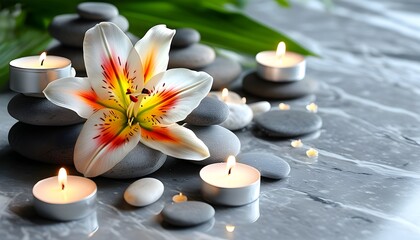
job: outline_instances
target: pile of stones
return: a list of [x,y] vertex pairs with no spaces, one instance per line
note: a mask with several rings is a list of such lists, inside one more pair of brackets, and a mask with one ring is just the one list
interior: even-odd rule
[[194,132],[199,139],[201,139],[208,148],[211,156],[202,161],[192,161],[195,163],[203,165],[225,161],[231,155],[235,156],[240,152],[241,144],[237,136],[229,130],[219,125],[227,119],[229,115],[229,108],[225,103],[213,97],[208,96],[203,99],[197,108],[192,111],[183,122],[187,123],[185,126]]
[[125,32],[132,42],[137,42],[139,38],[128,32],[129,26],[128,20],[124,16],[120,15],[118,9],[113,5],[108,3],[92,2],[85,2],[79,4],[77,7],[77,14],[66,14],[55,16],[49,27],[49,33],[59,42],[54,44],[47,50],[49,54],[61,56],[65,57],[71,60],[74,68],[79,76],[85,76],[85,66],[83,56],[83,43],[85,32],[99,23],[104,21],[111,22],[117,25],[121,30]]
[[205,71],[213,77],[213,83],[212,90],[219,90],[228,86],[232,82],[237,79],[241,73],[242,69],[239,63],[229,59],[217,56],[216,55],[214,49],[206,45],[200,43],[201,35],[197,30],[190,28],[182,28],[176,29],[176,33],[173,39],[169,56],[169,63],[168,68],[186,68],[198,71]]

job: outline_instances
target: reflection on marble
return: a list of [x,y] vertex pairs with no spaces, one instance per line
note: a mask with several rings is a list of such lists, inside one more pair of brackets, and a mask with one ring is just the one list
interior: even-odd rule
[[[420,40],[420,4],[410,0],[395,1],[387,0],[337,0],[328,13],[318,1],[299,1],[290,9],[281,9],[268,0],[255,0],[246,10],[249,15],[289,34],[317,51],[323,57],[308,59],[307,75],[320,82],[320,89],[316,94],[302,99],[284,102],[295,108],[304,108],[309,102],[316,102],[319,107],[318,113],[323,119],[323,128],[317,135],[302,138],[305,147],[297,149],[291,147],[289,140],[269,139],[259,136],[252,124],[245,129],[235,132],[241,141],[242,152],[266,151],[282,157],[292,166],[289,178],[279,181],[262,180],[258,208],[260,217],[254,222],[239,222],[249,210],[217,207],[214,221],[192,228],[174,228],[161,223],[160,212],[165,205],[172,204],[171,197],[181,191],[191,200],[202,200],[200,193],[199,166],[171,159],[158,171],[150,176],[160,179],[165,184],[165,193],[158,202],[143,208],[133,208],[123,201],[123,192],[133,180],[94,179],[98,186],[98,201],[96,215],[98,230],[92,233],[87,226],[94,226],[95,221],[86,219],[72,222],[54,222],[38,217],[33,210],[31,188],[38,180],[55,174],[58,167],[30,161],[11,151],[7,141],[7,132],[15,121],[7,114],[6,106],[13,93],[0,94],[0,237],[4,239],[151,239],[420,239],[420,212],[417,207],[420,200]],[[309,162],[304,152],[310,147],[315,147],[319,152],[318,162]],[[237,82],[229,88],[247,98],[251,102],[260,100],[242,93]],[[236,227],[232,233],[225,229],[230,223]],[[272,102],[272,107],[278,107],[279,102]],[[75,175],[75,170],[70,168],[70,173]]]

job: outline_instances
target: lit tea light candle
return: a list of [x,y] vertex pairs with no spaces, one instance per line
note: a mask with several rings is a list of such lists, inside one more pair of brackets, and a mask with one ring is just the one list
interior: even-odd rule
[[226,103],[244,104],[243,101],[244,101],[242,97],[238,94],[232,91],[230,91],[226,88],[225,88],[221,91],[213,91],[209,93],[209,96],[213,96]]
[[280,42],[278,46],[276,51],[265,51],[261,52],[256,55],[257,67],[257,74],[261,77],[266,80],[277,82],[286,81],[295,81],[303,79],[305,76],[306,66],[306,62],[305,57],[301,55],[293,52],[286,52],[286,46],[284,42]]
[[299,140],[295,140],[291,141],[291,146],[295,148],[299,148],[303,146],[303,144],[301,140],[302,139],[297,139]]
[[176,203],[184,202],[188,200],[187,196],[183,195],[181,191],[179,194],[173,196],[172,199],[173,202]]
[[45,52],[38,56],[29,56],[13,60],[9,63],[10,73],[10,89],[16,92],[22,93],[26,95],[40,97],[44,96],[42,92],[49,83],[57,79],[66,77],[75,76],[75,71],[71,66],[71,61],[67,58],[56,56],[47,56]]
[[290,110],[290,105],[282,103],[279,104],[279,109],[282,110]]
[[308,105],[307,104],[306,109],[309,111],[315,113],[318,111],[318,106],[314,103],[312,103]]
[[306,151],[306,155],[310,158],[317,158],[318,156],[318,151],[316,149],[312,148],[311,148]]
[[47,178],[40,181],[35,184],[32,191],[34,198],[34,203],[36,211],[41,215],[48,218],[56,220],[67,221],[84,218],[94,211],[95,207],[97,189],[96,185],[92,180],[78,176],[68,176],[64,168],[61,168],[59,172],[58,176]]
[[202,192],[204,199],[212,203],[229,206],[240,206],[248,204],[258,199],[260,191],[260,172],[255,168],[245,164],[240,163],[236,163],[236,160],[234,156],[230,156],[226,162],[222,163],[217,163],[208,165],[201,169],[200,174],[202,181]]

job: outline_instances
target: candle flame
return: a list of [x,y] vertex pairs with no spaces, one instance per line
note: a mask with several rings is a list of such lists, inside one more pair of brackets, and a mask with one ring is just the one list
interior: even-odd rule
[[232,169],[236,164],[236,160],[234,156],[230,155],[227,160],[227,164],[226,166],[228,173],[228,175],[230,175],[232,171]]
[[42,65],[43,67],[43,64],[46,58],[46,52],[44,52],[40,55],[39,59],[41,67]]
[[277,47],[276,53],[276,57],[278,58],[280,62],[282,62],[285,54],[286,52],[286,44],[284,42],[280,42]]
[[67,185],[67,173],[65,169],[66,168],[60,168],[58,175],[58,182],[61,189],[64,190],[66,185]]
[[241,99],[243,104],[246,104],[247,100],[246,97],[244,97]]
[[229,94],[229,90],[226,88],[225,87],[222,91],[222,99],[225,103],[227,99]]
[[226,225],[226,231],[231,233],[234,232],[235,228],[235,226],[233,225]]

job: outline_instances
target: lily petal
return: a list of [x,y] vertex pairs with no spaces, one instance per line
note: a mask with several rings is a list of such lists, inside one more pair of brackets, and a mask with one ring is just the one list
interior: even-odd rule
[[204,72],[198,72],[179,68],[177,69],[171,69],[154,77],[146,84],[145,88],[150,90],[150,95],[143,98],[140,110],[137,116],[137,120],[143,128],[151,128],[153,125],[160,124],[168,125],[185,119],[188,114],[198,106],[200,102],[210,91],[212,83],[212,77]]
[[162,152],[167,155],[182,159],[195,160],[202,160],[210,156],[209,150],[205,144],[190,130],[177,124],[173,124],[165,126],[162,125],[154,126],[150,129],[141,128],[141,137],[140,142],[151,148],[158,150]]
[[126,156],[138,143],[140,139],[140,129],[138,124],[130,126],[127,123],[127,119],[125,114],[112,109],[101,109],[95,113],[88,119],[83,128],[76,143],[74,153],[74,163],[77,170],[88,177],[94,177],[104,173],[112,168]]
[[128,89],[133,90],[143,90],[143,76],[140,57],[133,47],[129,39],[115,24],[102,22],[86,32],[83,46],[84,52],[84,57],[88,78],[91,82],[93,88],[99,97],[102,99],[112,100],[114,102],[112,108],[123,111],[129,104],[130,100],[126,93]]
[[93,114],[94,112],[107,106],[106,102],[101,102],[96,94],[93,90],[89,81],[84,78],[69,77],[67,78],[63,78],[52,82],[45,88],[43,92],[47,99],[53,103],[59,106],[70,109],[74,111],[80,116],[84,118],[87,118]]
[[144,79],[145,84],[154,76],[162,72],[166,71],[168,65],[169,57],[169,52],[172,39],[175,34],[175,30],[168,29],[165,25],[156,25],[149,30],[142,39],[141,39],[135,44],[135,48],[139,54],[143,65]]

